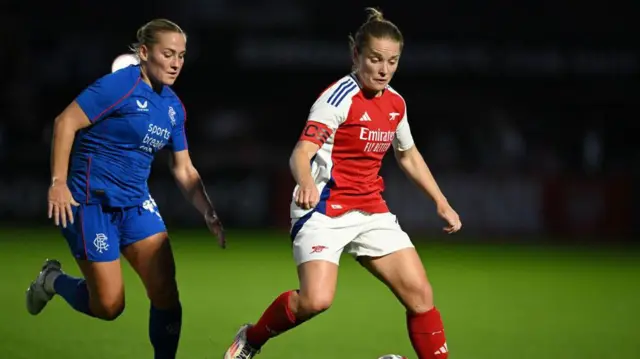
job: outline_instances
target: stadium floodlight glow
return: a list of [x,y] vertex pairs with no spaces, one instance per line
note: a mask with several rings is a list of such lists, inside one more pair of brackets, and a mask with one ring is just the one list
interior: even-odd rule
[[123,68],[127,67],[131,65],[137,65],[139,62],[138,58],[133,54],[128,53],[130,54],[123,54],[116,57],[112,64],[112,72],[115,72]]

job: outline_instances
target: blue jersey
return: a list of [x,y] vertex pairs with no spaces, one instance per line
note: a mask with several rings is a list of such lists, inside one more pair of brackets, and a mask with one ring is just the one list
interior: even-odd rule
[[175,152],[187,150],[185,131],[186,112],[180,100],[169,86],[165,86],[159,94],[141,79],[140,66],[130,66],[99,79],[79,94],[75,100],[90,120],[91,125],[77,133],[71,155],[68,179],[68,185],[75,200],[85,204],[99,204],[111,207],[129,207],[139,205],[149,198],[147,182],[155,153],[166,146]]

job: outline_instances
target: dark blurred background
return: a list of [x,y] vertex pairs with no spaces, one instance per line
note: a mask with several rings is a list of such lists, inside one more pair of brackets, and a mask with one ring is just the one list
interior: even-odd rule
[[[351,69],[347,38],[364,21],[364,6],[377,6],[402,29],[407,43],[393,86],[404,95],[415,140],[450,200],[463,217],[465,239],[485,241],[502,238],[518,241],[631,241],[640,228],[637,184],[640,150],[637,142],[640,59],[637,5],[597,2],[453,2],[449,1],[368,3],[330,0],[311,2],[290,0],[254,1],[204,0],[115,2],[74,1],[41,3],[5,2],[0,15],[2,85],[0,135],[0,220],[6,223],[46,224],[46,191],[49,180],[48,159],[53,118],[86,86],[109,71],[113,60],[135,41],[136,28],[155,17],[166,17],[180,24],[188,34],[188,61],[175,87],[190,114],[187,131],[193,158],[228,228],[288,228],[288,209],[293,183],[288,171],[288,158],[316,95]],[[385,196],[404,227],[413,233],[437,232],[441,226],[430,202],[409,186],[390,155],[381,169],[387,185]],[[175,227],[203,226],[200,217],[181,196],[169,174],[165,152],[157,158],[149,185],[167,223]]]

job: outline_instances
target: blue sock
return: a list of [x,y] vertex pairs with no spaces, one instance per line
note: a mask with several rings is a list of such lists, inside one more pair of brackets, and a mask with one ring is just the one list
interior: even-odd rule
[[150,310],[149,329],[149,335],[151,343],[154,349],[154,359],[175,359],[178,347],[180,336],[182,321],[182,308],[180,302],[175,308],[165,310],[156,308],[152,305]]
[[55,280],[53,284],[54,289],[57,294],[64,298],[69,305],[76,310],[87,315],[92,316],[89,305],[89,293],[84,279],[80,278],[75,278],[65,274],[60,274]]

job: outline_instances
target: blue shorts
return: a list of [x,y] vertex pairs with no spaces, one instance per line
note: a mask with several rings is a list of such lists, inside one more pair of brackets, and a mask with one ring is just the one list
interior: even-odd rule
[[166,228],[163,220],[157,208],[155,201],[151,198],[138,206],[119,208],[106,207],[99,204],[83,204],[73,208],[74,223],[62,229],[62,233],[67,241],[72,253],[75,258],[96,262],[107,262],[119,259],[120,249],[158,233],[165,232]]

